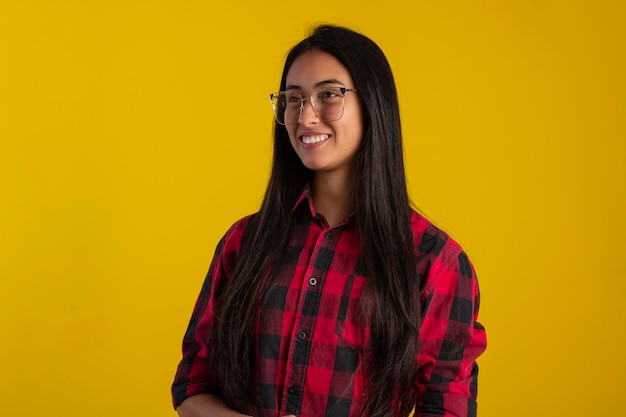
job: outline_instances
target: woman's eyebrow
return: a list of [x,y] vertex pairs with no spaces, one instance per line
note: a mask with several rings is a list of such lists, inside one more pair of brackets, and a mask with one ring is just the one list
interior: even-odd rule
[[317,87],[328,84],[339,84],[343,85],[343,83],[336,79],[330,79],[322,81],[321,81],[315,84],[315,87]]
[[[315,88],[319,87],[323,85],[332,84],[337,84],[344,85],[344,83],[336,79],[329,79],[318,82],[314,86]],[[302,90],[303,89],[299,86],[294,84],[290,84],[286,86],[285,90],[289,90],[294,89]]]

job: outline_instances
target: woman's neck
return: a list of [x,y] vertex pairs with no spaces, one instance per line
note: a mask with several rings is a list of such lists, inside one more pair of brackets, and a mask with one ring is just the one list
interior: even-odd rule
[[317,212],[323,215],[330,227],[333,227],[342,222],[355,209],[352,197],[352,182],[348,175],[334,175],[330,173],[315,172],[313,179],[312,196],[314,206]]

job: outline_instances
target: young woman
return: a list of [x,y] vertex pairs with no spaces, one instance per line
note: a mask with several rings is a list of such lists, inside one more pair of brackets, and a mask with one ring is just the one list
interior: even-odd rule
[[183,354],[172,389],[174,405],[181,417],[299,416],[304,417],[404,417],[415,407],[415,416],[472,416],[476,415],[477,358],[487,346],[483,327],[477,321],[479,295],[474,270],[461,247],[410,207],[404,173],[398,101],[391,69],[382,51],[367,37],[342,27],[320,26],[291,50],[286,60],[279,92],[271,95],[275,116],[273,168],[260,212],[236,222],[220,241],[183,341]]

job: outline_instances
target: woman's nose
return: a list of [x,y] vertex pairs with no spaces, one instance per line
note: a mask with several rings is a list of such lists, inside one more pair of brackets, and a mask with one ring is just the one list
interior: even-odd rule
[[305,125],[318,122],[319,118],[315,110],[311,99],[307,99],[302,102],[302,106],[299,121],[300,124]]

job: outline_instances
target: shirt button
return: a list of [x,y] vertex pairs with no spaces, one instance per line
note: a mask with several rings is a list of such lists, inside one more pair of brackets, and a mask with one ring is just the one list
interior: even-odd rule
[[326,232],[324,237],[325,237],[326,240],[330,240],[332,237],[332,232],[328,231],[330,232]]
[[317,279],[315,277],[311,277],[309,280],[309,284],[312,286],[316,286],[317,284]]
[[306,337],[306,333],[302,331],[301,331],[297,334],[297,338],[301,340],[305,339]]
[[294,388],[293,386],[289,388],[288,391],[291,395],[292,394],[296,393],[297,390],[295,386]]

